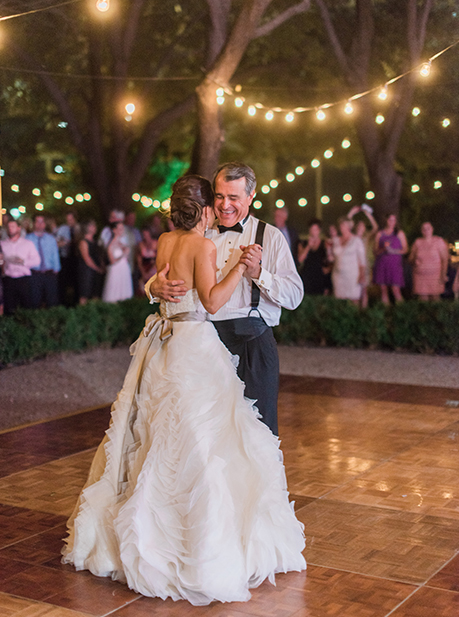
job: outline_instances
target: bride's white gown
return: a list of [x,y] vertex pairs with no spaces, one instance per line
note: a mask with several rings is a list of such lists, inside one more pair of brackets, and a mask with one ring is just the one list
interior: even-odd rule
[[[285,474],[278,440],[259,419],[251,402],[243,396],[244,386],[236,374],[233,358],[221,342],[211,322],[205,320],[205,313],[195,290],[190,290],[179,304],[162,303],[160,316],[150,316],[142,333],[131,349],[133,356],[122,390],[112,408],[112,421],[92,463],[88,479],[68,524],[69,532],[62,560],[98,575],[126,581],[129,587],[147,596],[187,600],[196,605],[204,605],[214,601],[247,601],[250,597],[249,588],[257,586],[268,577],[274,583],[274,573],[305,569],[303,529],[289,504]],[[186,318],[199,321],[173,321],[174,315],[187,312]],[[168,329],[172,324],[173,334],[166,339]]]

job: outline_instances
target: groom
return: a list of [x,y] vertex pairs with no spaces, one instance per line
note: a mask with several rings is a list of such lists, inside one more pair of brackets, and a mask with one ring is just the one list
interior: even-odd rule
[[[303,286],[288,245],[283,235],[275,226],[268,225],[249,215],[249,208],[255,195],[256,179],[254,172],[249,166],[235,162],[222,164],[215,172],[213,183],[215,195],[214,206],[217,224],[205,235],[213,241],[217,249],[217,281],[221,280],[240,260],[247,266],[247,271],[227,304],[210,317],[222,341],[231,353],[239,356],[238,375],[245,384],[245,396],[255,400],[263,421],[277,435],[277,403],[279,383],[279,364],[277,350],[272,328],[279,323],[282,307],[292,310],[299,305],[303,297]],[[167,270],[165,269],[145,285],[151,297],[178,302],[187,290],[182,281],[166,279]]]

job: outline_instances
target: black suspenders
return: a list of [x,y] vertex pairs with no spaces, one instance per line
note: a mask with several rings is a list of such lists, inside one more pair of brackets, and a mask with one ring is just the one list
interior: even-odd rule
[[[253,311],[257,311],[259,315],[258,309],[260,298],[260,290],[258,286],[252,281],[251,300],[251,308],[249,312],[249,317]],[[259,220],[256,232],[255,243],[263,247],[263,241],[264,231],[267,224],[263,221]]]

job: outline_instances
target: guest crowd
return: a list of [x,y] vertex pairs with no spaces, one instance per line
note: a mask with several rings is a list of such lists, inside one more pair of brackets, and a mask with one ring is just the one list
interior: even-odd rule
[[0,286],[0,314],[11,315],[18,307],[29,308],[51,307],[60,304],[68,306],[87,303],[91,299],[102,299],[107,302],[115,302],[143,294],[144,283],[156,272],[156,253],[158,237],[164,231],[159,216],[153,217],[150,224],[139,230],[136,226],[136,215],[132,212],[125,214],[115,210],[110,213],[109,224],[98,233],[97,224],[93,219],[80,224],[74,212],[67,212],[63,225],[57,226],[54,220],[37,213],[31,221],[26,219],[20,223],[6,214],[0,237],[0,260],[3,275]]
[[380,230],[368,204],[352,207],[347,216],[338,219],[337,224],[329,226],[328,234],[324,234],[321,220],[313,219],[309,222],[307,241],[300,241],[297,233],[287,225],[288,211],[283,207],[280,215],[276,211],[275,224],[285,235],[295,258],[304,285],[305,295],[332,295],[337,298],[350,300],[363,308],[368,305],[368,289],[377,290],[382,303],[399,302],[404,300],[403,290],[405,295],[413,295],[422,300],[439,300],[443,297],[453,297],[459,293],[459,275],[450,262],[449,250],[446,241],[435,235],[431,222],[424,222],[421,227],[421,237],[417,238],[410,249],[405,234],[398,226],[396,217],[393,213],[386,217],[384,225]]
[[[0,241],[0,261],[3,273],[0,286],[0,314],[11,315],[18,307],[33,308],[85,304],[91,299],[100,298],[107,302],[115,302],[143,294],[144,283],[156,272],[156,254],[159,235],[164,231],[160,217],[156,216],[140,230],[136,226],[136,215],[115,210],[110,213],[109,224],[98,233],[97,224],[93,219],[80,224],[74,212],[67,212],[64,223],[59,226],[52,220],[37,212],[32,220],[17,221],[5,215]],[[450,264],[448,245],[441,237],[435,235],[431,222],[422,223],[420,237],[416,239],[410,250],[404,232],[398,227],[396,215],[387,216],[384,226],[379,229],[370,207],[365,204],[352,208],[346,216],[341,218],[324,233],[319,218],[309,221],[307,240],[301,241],[297,232],[287,224],[288,208],[276,209],[274,223],[283,233],[291,249],[304,285],[305,295],[332,295],[337,298],[347,299],[364,308],[368,305],[368,288],[378,289],[382,303],[402,302],[407,291],[422,300],[438,300],[448,294],[452,297],[459,294],[459,273]]]

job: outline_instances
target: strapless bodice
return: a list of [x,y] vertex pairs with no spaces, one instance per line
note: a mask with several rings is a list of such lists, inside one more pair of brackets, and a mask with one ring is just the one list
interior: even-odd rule
[[160,313],[162,317],[169,318],[181,313],[192,313],[207,314],[199,298],[197,290],[195,288],[188,290],[179,303],[174,303],[167,301],[161,301],[160,306]]

